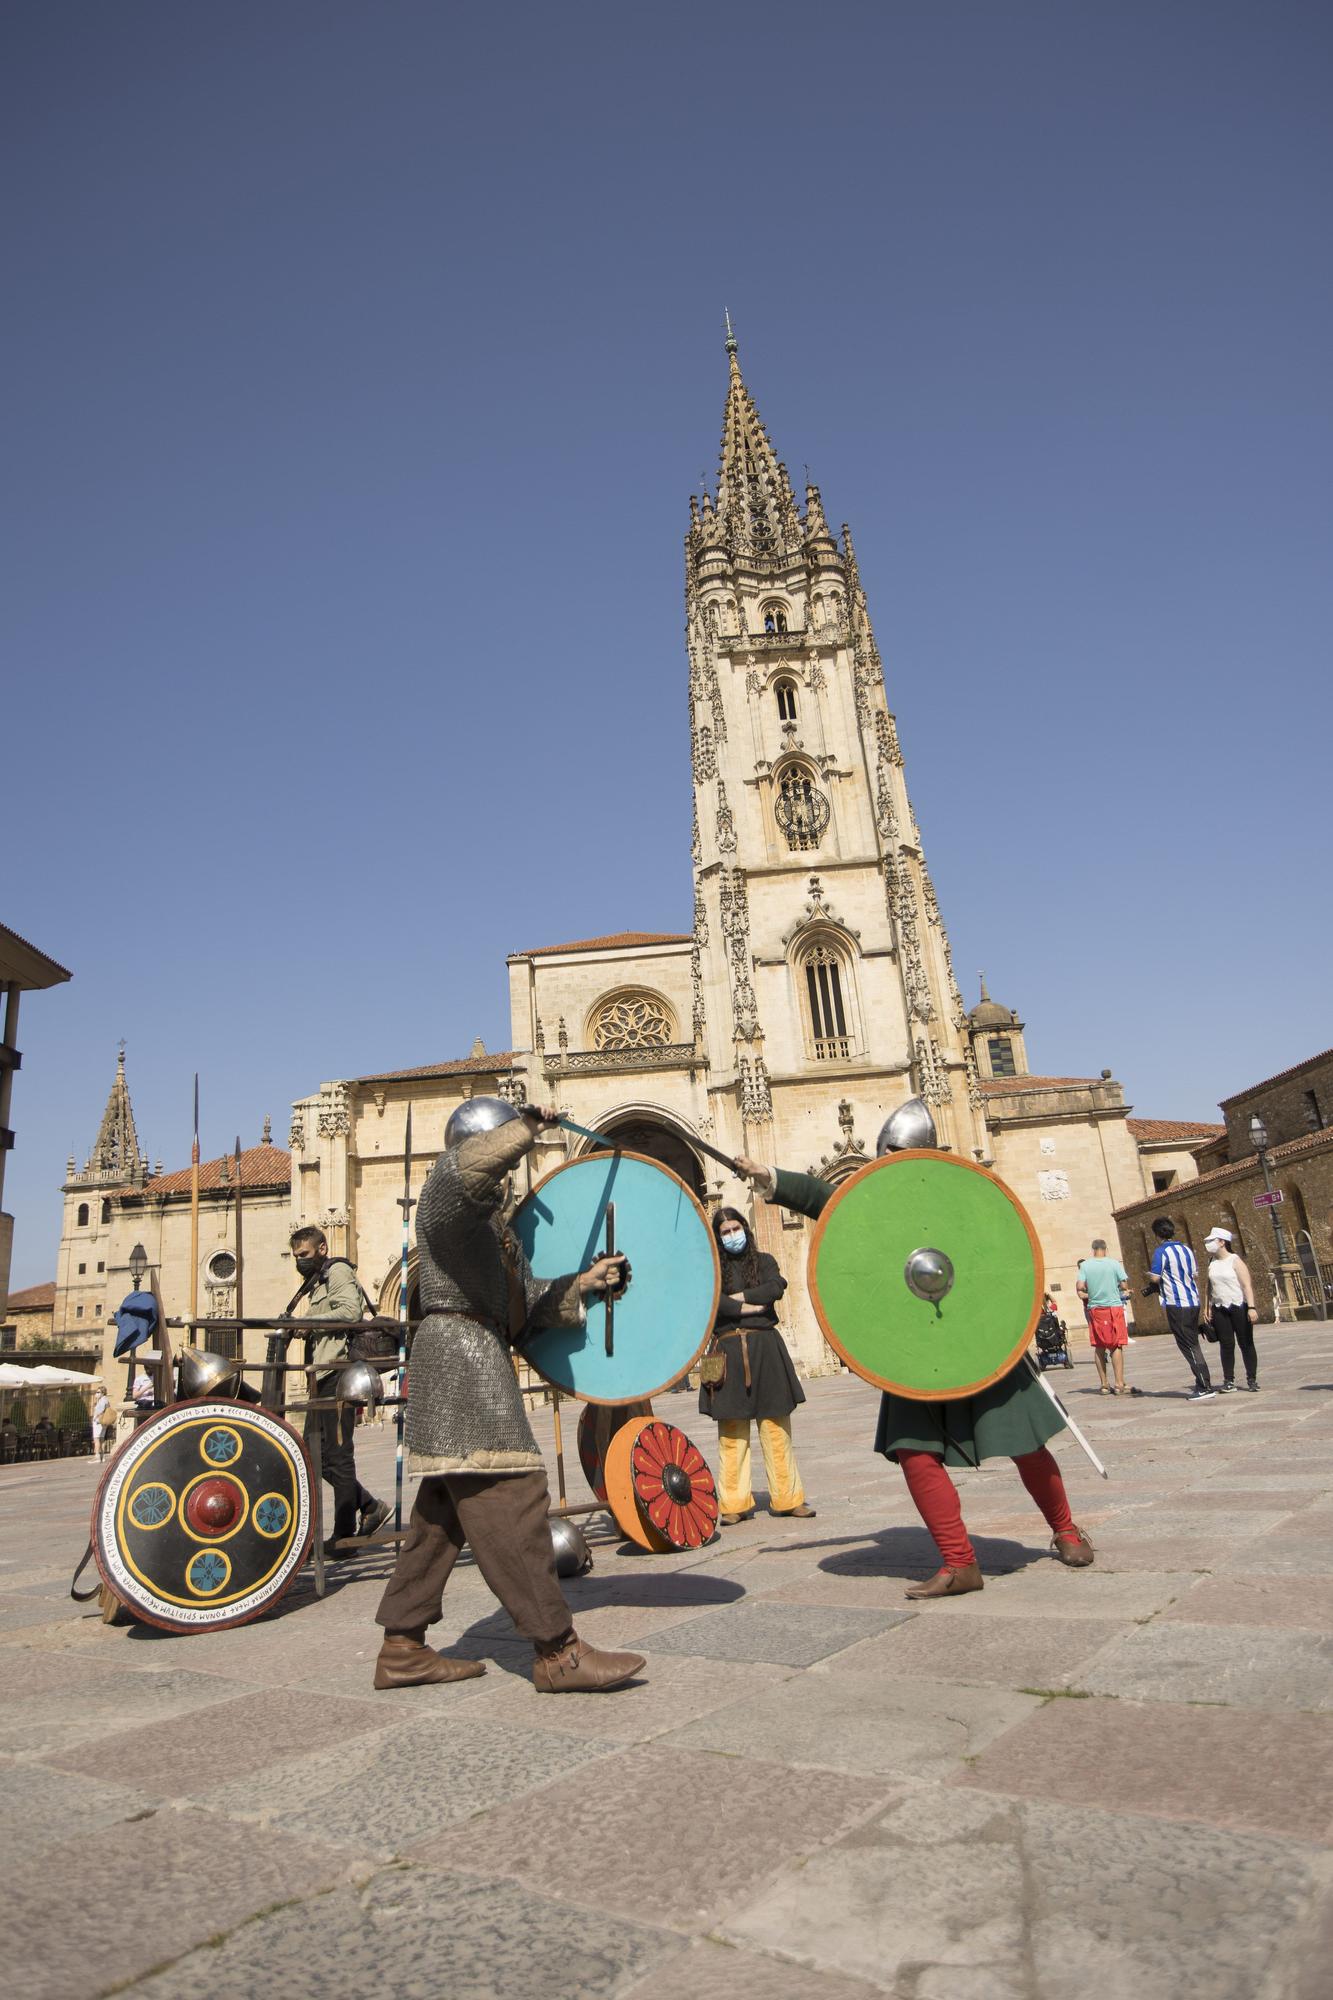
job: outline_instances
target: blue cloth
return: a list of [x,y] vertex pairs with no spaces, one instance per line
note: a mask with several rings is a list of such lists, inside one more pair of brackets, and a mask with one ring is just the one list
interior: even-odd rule
[[1196,1261],[1193,1253],[1187,1245],[1174,1241],[1166,1241],[1153,1252],[1151,1271],[1161,1279],[1160,1297],[1164,1305],[1182,1309],[1197,1308],[1200,1302]]
[[149,1292],[135,1291],[125,1297],[116,1312],[110,1315],[119,1327],[113,1357],[121,1358],[149,1341],[157,1330],[159,1314],[156,1298]]

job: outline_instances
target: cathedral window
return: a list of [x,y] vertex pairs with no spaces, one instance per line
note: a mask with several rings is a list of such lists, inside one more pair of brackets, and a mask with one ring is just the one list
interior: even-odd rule
[[588,1044],[596,1052],[617,1053],[669,1046],[676,1039],[676,1025],[670,1009],[659,996],[650,992],[634,991],[614,994],[598,1005],[589,1023]]
[[764,632],[769,635],[785,635],[788,631],[788,620],[786,608],[780,604],[771,603],[762,607],[763,626]]
[[86,1263],[80,1262],[77,1267],[78,1275],[85,1275],[87,1268]]
[[778,774],[775,816],[789,848],[794,852],[818,849],[831,817],[831,810],[828,799],[818,787],[812,769],[800,763],[786,764]]
[[100,1219],[103,1224],[109,1224],[111,1220],[111,1203],[109,1198],[103,1200],[101,1204]]
[[95,1316],[101,1318],[103,1311],[103,1305],[99,1303],[94,1306],[94,1312]]
[[852,1041],[848,1024],[848,1010],[844,993],[844,968],[840,954],[828,943],[820,942],[806,951],[801,962],[805,982],[814,1054],[817,1060],[845,1059],[852,1054]]
[[1011,1039],[1003,1034],[989,1038],[987,1046],[989,1055],[991,1075],[996,1078],[1003,1078],[1015,1076],[1017,1072]]
[[784,679],[775,684],[774,690],[779,720],[784,723],[797,721],[797,707],[796,686],[792,681]]
[[90,1216],[89,1205],[85,1202],[78,1205],[76,1217],[76,1227],[88,1227]]

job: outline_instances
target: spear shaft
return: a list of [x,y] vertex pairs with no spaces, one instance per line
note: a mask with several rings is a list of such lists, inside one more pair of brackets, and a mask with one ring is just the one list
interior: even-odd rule
[[409,1101],[406,1119],[404,1155],[404,1192],[399,1202],[403,1216],[400,1277],[399,1337],[397,1380],[395,1498],[395,1530],[401,1531],[402,1524],[404,1464],[404,1389],[406,1373],[406,1348],[409,1318],[410,1215],[415,1204],[411,1194],[412,1147],[412,1108]]
[[[196,1071],[194,1078],[193,1129],[191,1163],[191,1232],[189,1296],[191,1321],[196,1320],[198,1315],[198,1290],[200,1173],[199,1106],[199,1077]],[[191,1334],[192,1344],[194,1339],[193,1328]]]

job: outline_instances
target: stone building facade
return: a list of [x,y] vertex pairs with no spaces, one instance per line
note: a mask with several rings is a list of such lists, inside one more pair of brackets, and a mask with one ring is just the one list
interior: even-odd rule
[[[1113,1210],[1146,1187],[1122,1089],[1112,1078],[1031,1076],[1023,1022],[986,993],[967,1011],[907,785],[904,759],[850,532],[832,533],[818,487],[807,483],[801,507],[760,419],[731,340],[716,489],[692,499],[685,551],[687,701],[693,809],[690,930],[676,934],[625,932],[516,949],[508,958],[509,1047],[395,1072],[330,1080],[292,1106],[289,1174],[280,1197],[273,1160],[271,1264],[281,1270],[288,1227],[317,1222],[387,1309],[398,1301],[405,1118],[413,1108],[413,1193],[430,1170],[450,1111],[473,1093],[558,1103],[575,1121],[670,1165],[705,1203],[750,1207],[747,1189],[702,1153],[697,1141],[839,1178],[869,1159],[884,1116],[913,1094],[930,1104],[944,1147],[994,1166],[1032,1211],[1054,1288],[1068,1291],[1093,1235],[1114,1236]],[[183,1310],[177,1209],[182,1176],[148,1176],[120,1106],[81,1175],[69,1174],[60,1289],[67,1310],[94,1305],[92,1257],[123,1276],[122,1215],[160,1216],[162,1280],[171,1311]],[[799,1366],[811,1373],[832,1365],[805,1294],[808,1225],[761,1204],[754,1216],[757,1238],[779,1257],[790,1283],[784,1313]],[[530,1165],[535,1176],[592,1145],[563,1131],[542,1139]],[[280,1305],[287,1286],[257,1275],[247,1201],[248,1306]],[[225,1237],[225,1203],[209,1225]]]
[[[1333,1051],[1328,1051],[1224,1099],[1220,1106],[1225,1124],[1195,1149],[1199,1171],[1192,1179],[1122,1207],[1117,1214],[1123,1260],[1137,1289],[1142,1289],[1155,1243],[1150,1224],[1159,1215],[1168,1215],[1203,1266],[1203,1242],[1209,1229],[1219,1224],[1233,1232],[1233,1247],[1249,1264],[1263,1318],[1325,1317],[1333,1300]],[[1249,1123],[1257,1114],[1267,1129],[1268,1177],[1282,1201],[1273,1207],[1255,1205],[1268,1191]],[[1165,1326],[1156,1300],[1142,1300],[1136,1309],[1140,1322],[1150,1329]]]

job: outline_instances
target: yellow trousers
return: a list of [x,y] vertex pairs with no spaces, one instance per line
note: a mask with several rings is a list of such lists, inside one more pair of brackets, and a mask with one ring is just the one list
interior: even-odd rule
[[[791,1416],[758,1420],[759,1440],[768,1485],[770,1509],[784,1513],[803,1503],[805,1496],[794,1453],[791,1431]],[[722,1513],[746,1513],[756,1507],[751,1485],[750,1421],[744,1419],[719,1421],[719,1508]]]

